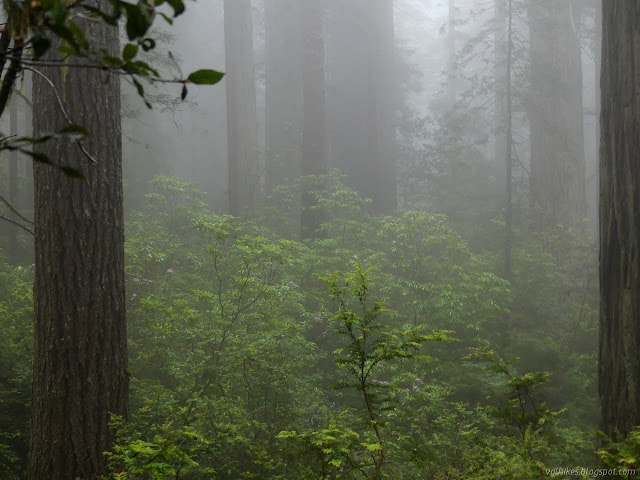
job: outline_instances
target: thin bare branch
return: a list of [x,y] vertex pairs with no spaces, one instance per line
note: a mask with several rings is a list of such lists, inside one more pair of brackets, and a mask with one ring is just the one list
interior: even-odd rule
[[[30,67],[23,66],[24,69],[32,72],[42,77],[50,86],[55,94],[58,105],[61,112],[69,124],[73,124],[65,109],[61,98],[54,84],[48,77],[38,70]],[[93,163],[97,163],[97,161],[86,149],[77,138],[75,141],[76,144],[87,158]]]
[[6,205],[12,213],[13,213],[22,220],[32,225],[34,225],[33,221],[20,214],[16,207],[11,204],[4,196],[0,195],[0,201]]
[[29,228],[26,226],[16,221],[2,215],[0,215],[0,220],[2,220],[14,225],[24,230],[29,233],[29,234],[34,235],[34,231]]
[[23,94],[20,90],[14,89],[14,94],[18,95],[27,105],[28,107],[32,107],[33,105],[30,99]]
[[[145,79],[152,83],[179,84],[189,83],[187,79],[181,78],[164,78],[156,76],[138,75],[122,70],[124,65],[106,65],[102,63],[67,63],[68,57],[63,58],[59,60],[32,60],[26,55],[21,58],[21,62],[24,68],[31,67],[58,67],[73,68],[96,69],[102,70],[114,74],[131,77],[140,77]],[[6,59],[15,59],[17,58],[7,55]],[[89,58],[84,56],[79,58]]]

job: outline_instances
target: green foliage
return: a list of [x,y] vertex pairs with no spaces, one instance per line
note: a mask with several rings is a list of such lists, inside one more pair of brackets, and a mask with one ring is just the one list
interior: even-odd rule
[[[342,184],[338,174],[305,179],[275,195],[263,219],[241,219],[209,211],[195,186],[174,177],[155,177],[144,210],[127,213],[126,275],[132,413],[126,422],[115,418],[116,444],[108,456],[112,468],[107,479],[332,479],[391,478],[395,480],[434,479],[548,478],[547,469],[594,464],[592,431],[595,406],[595,286],[583,281],[592,275],[591,246],[579,230],[554,229],[516,246],[512,282],[500,278],[501,258],[490,251],[474,252],[445,216],[414,211],[380,218],[367,214],[368,202]],[[5,335],[1,338],[0,415],[0,475],[19,479],[26,455],[31,347],[31,269],[0,265],[0,321]],[[316,185],[317,205],[323,205],[321,235],[299,242],[295,222],[302,206],[296,199],[302,186]],[[631,443],[620,457],[622,467],[635,449]],[[494,351],[522,359],[517,363],[501,359]],[[606,462],[617,462],[617,450],[611,448]]]
[[[60,68],[64,70],[69,59],[84,59],[83,68],[100,70],[128,77],[147,106],[151,108],[142,81],[178,84],[182,87],[180,96],[183,101],[187,97],[189,84],[212,85],[220,82],[225,74],[211,69],[202,69],[195,71],[183,78],[163,78],[146,55],[155,49],[157,43],[151,31],[159,16],[169,24],[185,11],[184,0],[138,0],[133,3],[123,0],[110,0],[103,2],[80,0],[69,2],[65,0],[3,0],[3,8],[8,20],[8,27],[3,33],[3,39],[7,36],[7,42],[0,52],[1,61],[0,74],[4,74],[0,91],[0,116],[4,113],[9,97],[20,71],[24,68],[32,68],[52,61],[43,57],[57,44],[54,61],[60,61]],[[70,123],[56,132],[46,133],[35,138],[24,136],[3,137],[0,141],[0,150],[18,151],[29,156],[35,161],[56,167],[71,177],[84,178],[81,172],[32,149],[36,144],[65,137],[78,142],[90,134],[86,128]],[[86,18],[112,26],[124,25],[129,42],[125,44],[120,52],[109,51],[105,45],[98,45],[88,36],[80,20]],[[33,58],[22,57],[24,46],[32,45]],[[6,50],[12,38],[13,44],[12,50]],[[6,62],[7,53],[11,53],[10,62]]]
[[[572,411],[558,417],[568,403],[553,409],[537,399],[542,387],[559,398],[545,373],[516,374],[513,365],[490,357],[493,371],[478,370],[475,364],[460,361],[469,346],[501,345],[539,330],[532,316],[545,312],[539,307],[552,300],[561,279],[569,278],[554,257],[534,250],[515,264],[542,285],[538,301],[524,309],[517,303],[533,285],[507,282],[494,273],[494,255],[473,253],[444,216],[409,211],[396,216],[376,217],[367,215],[367,202],[345,186],[337,173],[303,180],[292,187],[279,189],[264,220],[244,220],[209,212],[194,187],[175,178],[155,178],[147,211],[132,215],[128,223],[127,250],[130,297],[130,340],[135,414],[127,427],[138,434],[124,438],[156,445],[161,424],[175,431],[187,427],[205,441],[210,453],[193,452],[190,457],[197,465],[186,478],[207,478],[203,471],[215,471],[216,478],[500,478],[540,478],[544,467],[578,463],[587,458],[590,443],[582,428],[567,423]],[[314,191],[323,210],[322,234],[301,243],[290,239],[298,236],[295,218],[301,213],[300,191]],[[432,342],[428,357],[418,350],[424,342],[447,339],[453,327],[460,342]],[[563,337],[539,344],[542,351],[560,347]],[[575,382],[581,375],[577,369],[564,377]],[[567,259],[567,268],[574,268],[577,260]],[[488,405],[484,399],[489,394],[494,400]],[[516,328],[527,328],[517,337]]]
[[[351,228],[363,227],[362,217],[367,216],[371,200],[364,198],[344,184],[345,176],[334,168],[328,174],[307,176],[298,178],[290,185],[279,186],[274,189],[270,198],[270,202],[266,210],[266,223],[283,235],[291,236],[296,234],[299,229],[300,216],[305,213],[305,208],[311,208],[319,217],[325,219],[321,228],[320,236],[329,239],[336,235],[341,237]],[[303,192],[312,198],[311,207],[307,207],[302,200]]]
[[[130,77],[143,97],[144,89],[135,77],[143,77],[160,80],[158,72],[148,63],[138,58],[139,52],[147,52],[155,48],[156,40],[148,35],[158,16],[163,18],[168,24],[172,24],[174,18],[185,12],[185,3],[181,0],[139,0],[133,3],[122,0],[108,0],[109,9],[100,4],[95,5],[87,1],[77,1],[70,4],[61,0],[49,0],[40,2],[13,2],[13,17],[21,13],[29,19],[29,29],[32,33],[36,49],[36,61],[40,58],[51,48],[53,38],[64,40],[63,44],[56,49],[65,56],[90,58],[94,63],[90,66],[114,70]],[[78,14],[88,14],[92,17],[109,25],[118,25],[122,20],[129,42],[124,45],[120,56],[115,56],[99,45],[93,45],[75,19]],[[214,84],[222,79],[223,74],[212,70],[199,70],[188,75],[186,79],[176,79],[175,83]],[[162,5],[167,5],[171,12],[170,16],[162,12]]]
[[21,478],[21,472],[25,464],[28,445],[29,412],[33,349],[33,329],[32,322],[33,310],[32,287],[33,267],[10,267],[0,257],[0,329],[2,333],[0,339],[0,477],[10,480]]
[[124,480],[140,478],[152,478],[156,480],[170,480],[195,473],[201,475],[206,475],[214,473],[211,468],[201,467],[195,459],[199,456],[209,454],[211,449],[207,441],[190,427],[186,426],[177,428],[171,423],[153,427],[154,433],[151,441],[144,440],[139,432],[132,428],[132,424],[124,424],[121,418],[115,418],[112,422],[112,427],[118,431],[116,444],[111,452],[106,452],[112,472],[105,480]]
[[300,476],[307,475],[307,478],[315,478],[320,472],[321,478],[350,478],[351,473],[360,469],[360,464],[368,461],[363,455],[379,452],[381,446],[377,443],[368,444],[361,441],[361,434],[351,428],[354,419],[351,411],[346,410],[330,420],[330,424],[324,428],[309,430],[301,432],[291,431],[283,431],[278,434],[277,438],[282,441],[285,448],[293,447],[303,455],[314,458],[307,471],[301,471]]
[[604,445],[597,453],[601,460],[601,468],[609,470],[615,470],[620,477],[625,478],[640,478],[640,427],[636,427],[623,441],[615,442],[606,436],[602,435]]
[[361,442],[360,446],[370,455],[365,464],[351,457],[349,464],[363,473],[366,478],[382,478],[382,469],[388,449],[387,442],[383,431],[385,426],[382,421],[381,411],[385,406],[385,397],[377,393],[389,384],[372,378],[383,362],[421,358],[415,353],[426,341],[447,340],[448,331],[441,331],[426,335],[422,333],[422,327],[408,327],[404,329],[392,329],[380,322],[380,317],[386,310],[380,301],[369,304],[370,290],[373,286],[372,266],[365,270],[358,261],[354,266],[354,272],[348,274],[344,282],[340,282],[338,272],[323,279],[329,286],[332,297],[340,306],[335,318],[337,325],[337,332],[346,338],[348,345],[335,351],[338,356],[346,352],[346,356],[336,358],[336,363],[347,372],[348,380],[338,386],[351,388],[361,393],[362,401],[371,430],[374,435],[373,442]]

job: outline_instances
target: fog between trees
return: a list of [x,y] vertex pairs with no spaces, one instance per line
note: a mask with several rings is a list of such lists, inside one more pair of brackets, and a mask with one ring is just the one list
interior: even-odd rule
[[[158,47],[145,56],[164,78],[183,78],[202,66],[226,72],[223,81],[213,87],[190,84],[184,102],[176,83],[143,83],[153,109],[147,109],[129,80],[104,84],[101,72],[51,67],[44,72],[66,94],[53,97],[43,76],[25,71],[1,120],[2,131],[41,134],[66,122],[57,105],[92,132],[84,143],[100,164],[93,169],[74,143],[44,143],[40,151],[87,174],[85,180],[72,179],[44,164],[32,168],[26,155],[3,152],[0,183],[5,218],[24,225],[0,224],[0,349],[0,474],[10,479],[89,478],[263,479],[354,478],[433,479],[552,478],[551,469],[579,465],[582,478],[596,478],[594,467],[632,469],[637,465],[635,312],[630,294],[635,258],[625,256],[634,244],[633,201],[634,155],[615,163],[633,137],[622,107],[613,101],[606,113],[611,130],[629,133],[624,142],[605,133],[604,164],[599,168],[602,24],[611,53],[625,41],[616,24],[637,31],[637,13],[627,0],[603,10],[598,0],[212,0],[191,2],[171,27],[157,20],[149,34]],[[608,65],[603,91],[613,100],[635,50],[620,47],[625,55]],[[94,40],[104,33],[116,54],[116,30],[92,31]],[[597,242],[601,251],[599,288]]]

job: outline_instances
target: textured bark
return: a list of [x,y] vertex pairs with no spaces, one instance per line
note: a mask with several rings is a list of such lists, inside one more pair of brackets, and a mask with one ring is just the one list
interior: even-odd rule
[[600,206],[600,291],[601,299],[599,365],[599,390],[602,408],[602,419],[605,432],[624,438],[640,421],[640,176],[640,131],[638,127],[640,120],[640,3],[636,0],[603,1],[603,30],[601,86],[602,102],[601,109]]
[[260,196],[260,170],[258,150],[257,111],[255,84],[255,72],[253,46],[253,28],[251,4],[250,0],[224,0],[224,7],[227,111],[228,162],[229,166],[229,210],[232,215],[239,215],[246,211],[256,210]]
[[300,11],[308,3],[297,0],[265,0],[265,49],[266,63],[265,67],[266,111],[266,167],[265,171],[267,192],[271,192],[275,186],[289,183],[300,175],[302,107],[302,34]]
[[528,110],[531,132],[531,157],[530,186],[532,203],[541,210],[541,226],[581,221],[586,215],[585,168],[582,87],[581,47],[578,32],[579,20],[574,18],[570,1],[544,0],[530,1],[529,16],[531,48],[531,95]]
[[[319,175],[327,173],[325,94],[325,62],[323,32],[323,10],[318,2],[304,2],[302,9],[302,17],[304,28],[303,113],[303,139],[301,171],[303,175]],[[314,195],[304,191],[302,197],[304,207],[301,220],[302,228],[302,238],[308,238],[314,236],[318,231],[323,219],[319,211],[313,208],[316,204]]]
[[[35,245],[34,324],[35,346],[31,441],[28,480],[96,480],[104,473],[105,459],[103,452],[110,448],[113,436],[108,425],[111,414],[126,415],[128,390],[125,307],[123,207],[121,168],[120,85],[118,76],[111,77],[107,84],[104,72],[71,67],[65,69],[48,67],[41,70],[54,83],[72,121],[87,127],[92,133],[84,146],[99,162],[92,165],[76,145],[69,141],[46,142],[40,149],[57,163],[82,170],[87,180],[72,179],[56,169],[40,164],[34,168],[35,210]],[[34,134],[60,129],[66,122],[58,107],[54,93],[46,81],[36,74],[33,80]],[[114,53],[118,50],[119,40],[117,29],[95,22],[80,22],[87,36]]]

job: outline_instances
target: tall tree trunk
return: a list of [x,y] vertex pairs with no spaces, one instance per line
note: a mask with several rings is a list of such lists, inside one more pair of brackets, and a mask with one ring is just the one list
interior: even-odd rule
[[[456,103],[457,103],[456,72],[457,57],[456,46],[455,17],[455,0],[449,0],[448,5],[448,27],[446,43],[447,55],[447,64],[446,68],[447,84],[447,111],[446,115],[447,123],[447,129],[453,133],[457,128]],[[458,159],[455,155],[448,155],[448,183],[451,189],[456,184],[459,176]]]
[[[594,89],[595,125],[596,151],[595,150],[596,160],[596,165],[599,165],[600,145],[600,128],[601,100],[601,76],[602,62],[601,41],[600,45],[596,45],[594,49],[595,83]],[[602,14],[602,0],[594,0],[594,7],[595,11],[594,18],[596,39],[601,39],[602,35],[602,25],[603,21]],[[599,179],[596,178],[596,193],[595,198],[599,199]],[[599,209],[596,209],[596,218],[595,223],[598,224]],[[598,174],[598,170],[596,170],[596,177]]]
[[347,176],[348,185],[366,195],[371,195],[371,170],[369,162],[367,130],[367,66],[367,50],[366,25],[363,14],[366,4],[361,0],[328,0],[328,30],[326,46],[327,64],[327,113],[329,166],[338,169]]
[[329,148],[329,162],[331,166],[342,170],[347,176],[347,183],[364,195],[373,199],[375,211],[386,212],[395,210],[397,202],[396,174],[394,165],[395,149],[395,130],[394,119],[396,100],[394,65],[393,5],[391,0],[377,0],[373,2],[362,0],[330,0],[329,31],[327,38],[327,104]]
[[265,110],[266,138],[266,191],[271,192],[273,188],[300,176],[300,169],[302,109],[302,35],[301,8],[308,3],[295,0],[265,0],[265,55],[266,59],[265,74],[266,106]]
[[502,163],[506,155],[506,87],[507,83],[506,79],[507,47],[507,17],[506,0],[494,0],[494,37],[495,41],[494,56],[495,96],[494,123],[495,132],[494,147],[494,154],[496,162]]
[[570,2],[551,0],[532,0],[529,5],[529,20],[531,47],[531,87],[528,111],[531,131],[531,159],[530,182],[531,198],[534,205],[541,210],[541,227],[559,223],[564,224],[582,220],[586,214],[584,135],[583,120],[581,46]]
[[[35,346],[31,436],[28,480],[97,480],[105,471],[105,451],[111,447],[112,435],[109,424],[111,414],[127,415],[128,383],[125,306],[123,199],[121,169],[120,77],[105,78],[105,72],[95,69],[44,67],[40,70],[53,82],[72,121],[87,127],[92,132],[84,146],[98,162],[91,164],[72,141],[65,140],[46,142],[39,149],[57,163],[81,170],[87,175],[85,180],[72,179],[57,169],[40,164],[34,168],[35,208],[35,243],[34,326]],[[58,106],[55,93],[44,78],[33,75],[34,134],[60,129],[67,123]],[[118,29],[100,23],[77,19],[87,36],[115,54],[119,48]]]
[[601,89],[602,95],[600,165],[600,300],[599,392],[601,401],[603,427],[605,432],[617,438],[624,438],[640,421],[640,176],[640,136],[637,131],[640,120],[640,47],[637,40],[640,36],[640,3],[636,0],[603,1],[603,31]]
[[239,215],[246,211],[252,212],[257,208],[260,195],[260,180],[261,176],[258,151],[257,111],[256,100],[252,12],[250,0],[224,0],[225,51],[227,106],[228,169],[229,210],[232,215]]
[[[23,180],[23,184],[19,190],[20,196],[18,202],[25,211],[29,211],[33,210],[33,162],[29,161],[25,158],[18,163],[21,165],[21,175]],[[24,134],[27,136],[32,136],[33,117],[32,114],[33,112],[31,99],[29,94],[29,99],[24,102],[23,112],[24,118],[23,122]],[[23,89],[30,94],[32,91],[32,73],[28,71],[23,73],[24,77],[24,84]]]
[[[301,170],[303,175],[319,175],[327,173],[325,94],[325,61],[323,31],[323,11],[319,2],[303,2],[301,19],[302,18],[304,30],[303,115],[303,137]],[[311,238],[318,232],[322,219],[320,212],[316,207],[315,195],[305,190],[302,195],[303,209],[301,221],[302,238]]]
[[448,11],[447,53],[448,57],[447,66],[447,88],[449,108],[450,110],[454,110],[457,101],[456,80],[456,58],[455,25],[455,0],[449,0]]
[[[9,153],[9,201],[14,207],[18,207],[17,198],[18,200],[18,152],[14,150]],[[10,261],[15,262],[17,258],[17,228],[9,228],[9,247],[8,252]],[[9,116],[10,128],[9,126],[11,136],[17,136],[18,130],[18,112],[15,103],[15,98],[10,108]],[[10,215],[10,218],[17,220],[14,215]]]
[[512,267],[513,219],[513,176],[512,172],[513,160],[513,136],[512,125],[513,121],[512,82],[513,44],[513,17],[512,0],[507,0],[507,29],[506,74],[506,119],[505,149],[506,171],[506,196],[505,219],[505,260],[504,267],[506,279],[511,279]]
[[395,167],[396,147],[395,122],[395,109],[397,95],[395,77],[391,72],[395,72],[394,17],[393,0],[377,0],[371,4],[367,4],[368,29],[368,79],[369,83],[368,114],[368,135],[370,150],[370,167],[373,171],[373,182],[368,192],[373,199],[375,211],[383,213],[391,212],[397,208],[397,184]]

